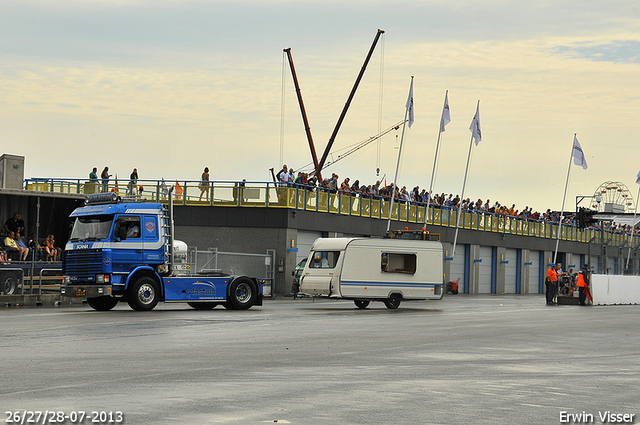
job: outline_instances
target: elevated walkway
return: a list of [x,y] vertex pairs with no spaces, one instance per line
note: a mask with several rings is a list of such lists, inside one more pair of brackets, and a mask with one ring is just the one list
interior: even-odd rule
[[[151,202],[168,203],[169,187],[174,186],[174,205],[257,208],[280,208],[385,220],[389,219],[390,199],[356,194],[347,194],[326,189],[302,186],[284,187],[272,182],[242,182],[212,181],[204,185],[199,181],[138,180],[135,185],[126,181],[90,182],[82,180],[27,179],[24,188],[29,191],[78,195],[86,195],[106,191],[124,195],[134,193]],[[553,222],[487,213],[463,212],[460,217],[459,229],[550,239],[558,238],[559,225]],[[425,204],[394,202],[390,220],[395,222],[456,228],[457,211],[444,207],[430,205],[428,212]],[[575,226],[563,224],[559,240],[570,242],[593,243],[617,247],[640,247],[640,237],[594,229],[581,229]]]

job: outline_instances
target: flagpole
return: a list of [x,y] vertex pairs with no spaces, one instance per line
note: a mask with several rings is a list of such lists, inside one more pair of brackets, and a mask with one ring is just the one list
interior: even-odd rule
[[432,197],[433,184],[435,176],[437,160],[438,156],[440,143],[441,139],[441,135],[443,131],[443,124],[445,109],[447,102],[447,98],[448,90],[446,90],[444,103],[440,122],[438,135],[435,155],[430,184],[429,189],[429,195],[427,200],[427,204],[425,212],[424,224],[426,227],[429,211],[430,201]]
[[462,200],[464,199],[464,195],[469,165],[470,161],[470,157],[473,143],[473,133],[471,137],[470,143],[464,177],[462,190],[457,213],[455,234],[454,238],[453,247],[451,258],[453,260],[455,253],[459,229],[459,224],[461,212]]
[[625,268],[628,269],[629,265],[630,258],[632,246],[633,236],[634,235],[635,223],[637,212],[637,208],[638,198],[640,198],[640,187],[639,185],[638,194],[636,198],[636,202],[633,219],[629,238],[629,250]]
[[[395,192],[397,187],[397,181],[402,150],[404,135],[407,121],[407,117],[409,112],[409,105],[406,108],[401,138],[399,149],[397,162],[394,179],[392,194],[389,211],[389,215],[386,232],[389,232],[391,222],[393,205],[395,196]],[[411,76],[411,80],[410,101],[413,102],[412,96],[413,80],[414,76]]]
[[[556,243],[554,255],[553,259],[553,263],[556,263],[558,249],[563,217],[565,201],[569,178],[571,168],[571,164],[573,157],[574,143],[572,142],[571,156],[570,156],[567,176],[564,191],[560,218],[559,225],[556,237]],[[577,133],[574,133],[574,142],[577,137]]]
[[[456,226],[453,247],[451,257],[452,262],[455,255],[455,250],[458,236],[462,202],[463,202],[467,178],[471,152],[473,144],[475,134],[472,130],[472,132],[465,171],[462,190],[459,202],[456,220]],[[474,120],[477,119],[479,120],[479,99],[477,105],[476,116],[474,116]]]

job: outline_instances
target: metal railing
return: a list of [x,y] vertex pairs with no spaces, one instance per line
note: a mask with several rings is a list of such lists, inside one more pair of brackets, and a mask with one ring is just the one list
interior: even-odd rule
[[[169,189],[173,185],[174,205],[283,208],[388,220],[390,212],[390,199],[353,193],[344,193],[324,188],[296,185],[292,187],[272,182],[241,182],[213,181],[209,182],[191,181],[139,180],[134,184],[126,180],[97,181],[50,179],[27,179],[25,183],[25,190],[36,190],[60,193],[89,194],[107,191],[123,195],[134,194],[147,201],[168,203]],[[559,225],[554,222],[489,213],[473,212],[463,212],[460,217],[459,228],[464,229],[551,239],[556,239]],[[435,225],[455,228],[457,215],[455,209],[431,205],[427,213],[426,204],[399,202],[395,201],[391,213],[391,219],[400,222]],[[560,239],[565,241],[588,242],[624,247],[629,246],[629,235],[595,229],[580,229],[573,225],[562,224]],[[640,236],[633,236],[631,246],[636,247],[640,245]]]
[[232,275],[243,275],[252,276],[264,280],[263,291],[265,297],[271,297],[275,295],[274,289],[275,275],[275,250],[267,250],[266,254],[239,253],[219,251],[217,248],[208,248],[208,250],[200,250],[196,247],[190,247],[188,253],[188,262],[193,272],[200,273],[223,272]]

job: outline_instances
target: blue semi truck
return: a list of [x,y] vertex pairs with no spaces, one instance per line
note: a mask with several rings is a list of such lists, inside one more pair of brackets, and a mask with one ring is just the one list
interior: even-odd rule
[[91,194],[83,207],[76,208],[70,216],[73,221],[70,237],[66,245],[63,260],[63,283],[61,294],[71,297],[84,297],[93,309],[103,311],[112,309],[121,301],[126,301],[132,309],[140,311],[152,310],[159,302],[185,302],[195,309],[211,309],[220,304],[227,308],[244,310],[256,305],[262,305],[262,292],[263,280],[246,276],[236,276],[219,273],[199,273],[192,271],[187,261],[187,244],[174,239],[172,192],[167,205],[143,202],[136,198],[122,198],[113,193]]

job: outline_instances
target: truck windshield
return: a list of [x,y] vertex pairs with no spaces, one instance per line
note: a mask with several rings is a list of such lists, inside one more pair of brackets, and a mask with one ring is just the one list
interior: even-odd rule
[[71,234],[70,241],[100,240],[108,237],[114,219],[114,215],[98,215],[96,216],[90,216],[76,217]]

